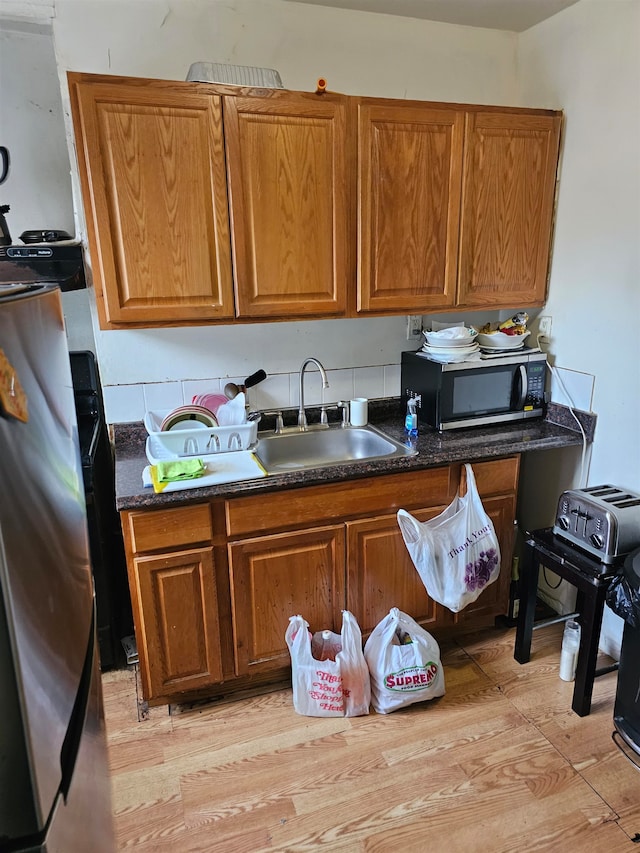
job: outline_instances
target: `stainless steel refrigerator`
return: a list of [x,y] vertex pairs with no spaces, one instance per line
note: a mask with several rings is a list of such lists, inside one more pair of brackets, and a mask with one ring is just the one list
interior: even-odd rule
[[46,851],[52,853],[111,853],[115,848],[100,675],[95,628],[95,608],[72,378],[59,288],[54,285],[0,285],[0,853],[15,851]]

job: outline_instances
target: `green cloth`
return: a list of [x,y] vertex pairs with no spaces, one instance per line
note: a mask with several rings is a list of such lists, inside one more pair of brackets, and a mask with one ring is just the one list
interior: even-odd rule
[[160,461],[155,465],[157,481],[161,483],[166,483],[193,479],[202,476],[205,470],[205,466],[202,459],[198,458],[191,458],[187,459],[174,461]]

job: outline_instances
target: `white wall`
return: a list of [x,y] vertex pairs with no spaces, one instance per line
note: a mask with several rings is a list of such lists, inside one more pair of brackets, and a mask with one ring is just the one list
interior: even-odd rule
[[0,20],[0,144],[9,148],[11,161],[9,176],[0,188],[0,203],[10,205],[10,211],[6,216],[13,242],[17,242],[20,235],[24,230],[43,229],[65,230],[74,237],[74,225],[69,160],[53,44],[51,27],[46,24]]
[[640,335],[637,330],[640,317],[640,3],[636,0],[584,0],[522,35],[520,42],[519,71],[522,102],[542,99],[566,110],[566,126],[549,297],[545,313],[553,315],[553,349],[557,364],[595,375],[593,406],[599,417],[591,464],[591,482],[609,481],[640,491]]
[[[288,89],[314,90],[318,77],[325,77],[331,90],[353,94],[505,104],[513,104],[516,97],[515,54],[516,38],[513,34],[267,0],[233,0],[229,2],[166,2],[162,0],[91,2],[87,0],[57,0],[54,33],[60,76],[71,70],[184,80],[192,62],[205,60],[276,68]],[[295,405],[297,398],[296,372],[305,356],[316,355],[332,373],[325,401],[360,395],[380,397],[400,394],[399,362],[401,349],[416,348],[405,340],[405,317],[370,320],[352,320],[161,330],[96,332],[96,342],[109,421],[138,420],[146,408],[172,408],[201,387],[214,390],[229,377],[241,380],[261,366],[270,376],[252,395],[253,406]],[[311,401],[319,384],[309,378]]]
[[[564,149],[558,201],[556,232],[548,302],[544,313],[553,316],[553,339],[551,348],[556,364],[595,377],[592,408],[599,415],[588,480],[589,484],[609,483],[640,492],[640,3],[636,0],[584,0],[521,35],[518,52],[520,96],[523,103],[541,101],[566,110]],[[562,489],[577,485],[578,457],[573,468],[561,467],[552,455],[540,454],[540,459],[525,460],[523,471],[527,486],[520,519],[532,528],[553,523],[554,502]],[[606,610],[602,647],[616,652],[622,622]]]
[[191,62],[212,61],[277,68],[286,88],[314,90],[318,77],[325,77],[331,90],[354,94],[480,102],[511,103],[516,93],[514,71],[517,37],[509,33],[446,25],[391,16],[287,3],[276,0],[107,0],[56,0],[55,39],[60,67],[75,70],[185,80]]

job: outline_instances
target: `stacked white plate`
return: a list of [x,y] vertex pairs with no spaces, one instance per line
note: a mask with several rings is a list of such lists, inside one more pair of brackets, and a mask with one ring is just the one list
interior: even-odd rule
[[456,326],[442,329],[437,331],[423,332],[427,342],[422,346],[422,352],[428,355],[430,359],[446,363],[458,362],[467,360],[481,349],[475,341],[477,330],[461,326]]
[[472,356],[480,351],[480,347],[475,343],[463,346],[453,346],[449,347],[433,346],[426,344],[422,347],[422,352],[426,354],[434,360],[441,361],[448,363],[468,360]]

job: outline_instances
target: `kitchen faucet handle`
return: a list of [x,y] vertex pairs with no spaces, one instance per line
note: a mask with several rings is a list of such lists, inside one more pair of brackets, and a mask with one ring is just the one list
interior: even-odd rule
[[275,424],[274,433],[277,435],[283,431],[284,427],[283,419],[283,415],[281,410],[273,410],[271,411],[263,411],[262,415],[266,417],[275,417]]

